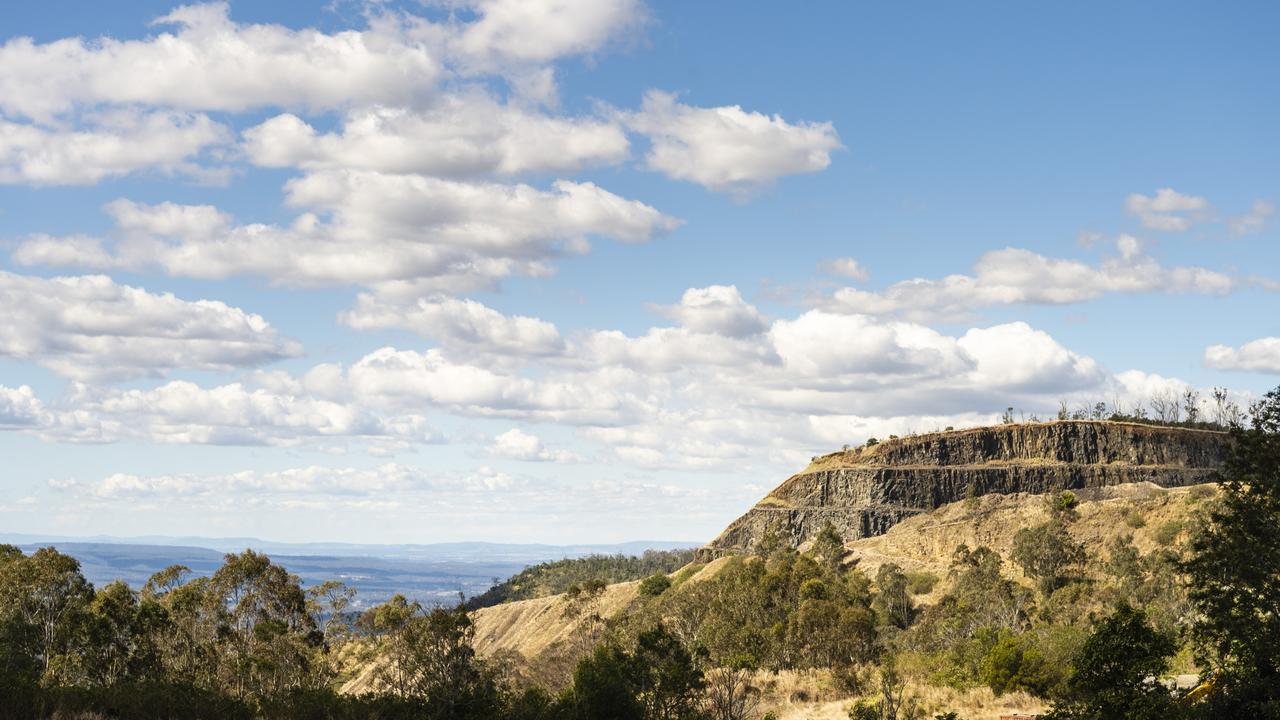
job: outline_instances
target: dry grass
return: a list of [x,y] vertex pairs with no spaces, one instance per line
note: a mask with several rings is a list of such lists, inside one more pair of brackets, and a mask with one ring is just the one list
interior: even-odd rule
[[[1044,494],[991,494],[945,505],[933,511],[908,518],[882,535],[853,541],[846,546],[860,569],[872,576],[881,565],[893,562],[909,572],[930,572],[944,579],[929,594],[916,597],[917,602],[930,603],[950,588],[946,579],[952,554],[958,545],[986,546],[1008,558],[1017,530],[1046,521],[1050,517]],[[1166,489],[1147,482],[1073,491],[1078,496],[1077,517],[1070,525],[1071,533],[1093,557],[1106,557],[1109,545],[1121,536],[1130,535],[1137,549],[1144,554],[1162,546],[1159,528],[1169,523],[1181,523],[1189,527],[1205,506],[1205,499],[1216,493],[1216,485],[1205,485]],[[1147,523],[1136,529],[1126,519],[1137,512]],[[1011,564],[1005,569],[1016,574],[1017,568]]]
[[[847,720],[849,711],[859,699],[876,700],[873,695],[860,696],[839,692],[829,672],[820,670],[758,673],[751,683],[762,690],[761,715],[771,711],[780,720]],[[987,687],[964,690],[910,683],[907,690],[924,711],[924,718],[945,711],[954,711],[967,720],[993,720],[1007,714],[1039,714],[1048,710],[1041,700],[1025,693],[1012,693],[998,697]]]

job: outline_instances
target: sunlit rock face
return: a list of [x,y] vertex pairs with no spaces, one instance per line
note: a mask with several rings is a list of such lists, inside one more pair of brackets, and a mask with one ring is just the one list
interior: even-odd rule
[[1062,421],[1045,423],[1016,424],[913,436],[817,457],[808,468],[783,482],[703,549],[706,556],[749,551],[768,533],[775,533],[785,542],[797,547],[814,536],[829,522],[848,540],[882,534],[902,519],[953,502],[991,493],[1044,493],[1147,481],[1167,488],[1213,481],[1227,456],[1229,437],[1225,433],[1102,421]]

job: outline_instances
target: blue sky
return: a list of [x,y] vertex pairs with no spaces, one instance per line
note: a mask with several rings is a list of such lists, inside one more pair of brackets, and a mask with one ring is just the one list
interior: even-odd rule
[[1280,370],[1277,114],[1273,4],[1172,3],[1160,7],[809,3],[797,12],[763,4],[477,0],[451,3],[28,4],[9,13],[0,41],[0,296],[11,324],[0,338],[0,446],[13,461],[0,487],[0,525],[22,533],[256,535],[277,540],[569,542],[708,537],[813,454],[874,436],[989,422],[1010,404],[1029,415],[1102,399],[1131,409],[1166,394],[1228,386],[1242,403],[1276,385]]

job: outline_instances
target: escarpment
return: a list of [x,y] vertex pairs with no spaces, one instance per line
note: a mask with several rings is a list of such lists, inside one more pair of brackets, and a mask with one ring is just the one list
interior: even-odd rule
[[1219,432],[1106,421],[1058,421],[1045,423],[1014,424],[914,436],[816,457],[809,467],[783,482],[703,549],[704,557],[752,550],[766,535],[773,534],[795,547],[814,537],[829,522],[848,541],[882,534],[896,523],[944,504],[991,493],[1041,493],[1142,482],[1170,488],[1214,481],[1228,453],[1229,435]]

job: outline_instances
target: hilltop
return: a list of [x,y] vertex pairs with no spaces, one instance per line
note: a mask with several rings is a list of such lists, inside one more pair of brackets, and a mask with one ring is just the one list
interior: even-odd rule
[[1044,493],[1145,482],[1162,487],[1181,487],[1213,481],[1228,452],[1228,436],[1221,432],[1120,422],[1064,420],[1044,423],[1014,424],[934,433],[895,439],[816,457],[808,467],[784,481],[703,548],[706,557],[751,551],[768,535],[773,534],[792,547],[803,545],[829,524],[847,540],[882,534],[901,521],[952,502],[993,494]]

